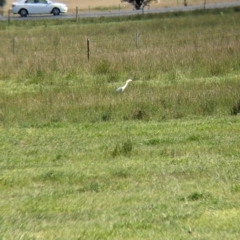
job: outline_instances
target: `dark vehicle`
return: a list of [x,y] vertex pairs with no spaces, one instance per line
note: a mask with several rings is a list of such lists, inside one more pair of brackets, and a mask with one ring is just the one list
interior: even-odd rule
[[138,10],[141,10],[139,9],[146,7],[144,6],[149,6],[152,1],[153,0],[120,0],[123,2],[127,2],[131,4]]

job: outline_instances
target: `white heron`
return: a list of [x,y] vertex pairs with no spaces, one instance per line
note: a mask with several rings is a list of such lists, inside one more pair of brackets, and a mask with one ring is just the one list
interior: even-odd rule
[[123,92],[127,86],[130,81],[131,83],[132,79],[128,79],[125,84],[125,85],[117,88],[116,91],[117,92]]

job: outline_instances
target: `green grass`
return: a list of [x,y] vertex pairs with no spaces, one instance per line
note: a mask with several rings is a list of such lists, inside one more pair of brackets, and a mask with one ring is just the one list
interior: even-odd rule
[[[26,239],[123,239],[183,239],[191,237],[195,239],[212,238],[236,239],[240,236],[239,227],[239,203],[239,159],[240,155],[239,146],[239,117],[216,117],[182,120],[174,120],[160,123],[154,122],[140,122],[130,121],[122,123],[67,124],[41,128],[19,128],[1,129],[1,179],[0,183],[1,195],[1,238],[6,239],[17,239],[22,236]],[[117,146],[125,146],[129,150],[113,154]]]
[[[240,120],[239,27],[239,14],[227,8],[221,15],[218,10],[202,12],[139,16],[122,18],[80,20],[77,24],[72,21],[15,21],[9,26],[0,23],[0,176],[0,239],[170,239],[240,239],[240,209],[240,149]],[[134,79],[123,94],[116,94],[114,90],[130,77]],[[86,40],[89,36],[91,43],[91,60],[86,62]],[[16,52],[12,54],[11,42],[15,36]],[[136,29],[139,33],[139,46],[135,46]],[[135,115],[140,111],[143,115]]]

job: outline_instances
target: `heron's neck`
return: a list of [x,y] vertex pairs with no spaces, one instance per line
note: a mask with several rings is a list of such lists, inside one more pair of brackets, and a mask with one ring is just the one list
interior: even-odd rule
[[127,86],[129,82],[126,82],[124,86],[123,87],[124,90]]

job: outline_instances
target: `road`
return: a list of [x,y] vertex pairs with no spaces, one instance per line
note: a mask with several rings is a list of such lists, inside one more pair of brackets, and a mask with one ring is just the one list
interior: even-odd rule
[[[240,6],[240,1],[234,1],[236,2],[226,3],[218,3],[202,5],[198,5],[188,6],[186,7],[182,6],[167,8],[145,8],[144,11],[140,10],[129,10],[111,11],[107,11],[85,12],[79,12],[78,17],[79,18],[85,18],[102,17],[121,16],[134,15],[146,13],[148,14],[155,13],[177,12],[180,11],[189,11],[203,9],[207,9],[222,8]],[[63,14],[59,16],[45,15],[32,15],[25,18],[22,18],[18,15],[11,15],[11,20],[35,20],[56,19],[69,19],[76,18],[76,14]],[[8,17],[6,17],[0,16],[0,20],[8,20]]]

